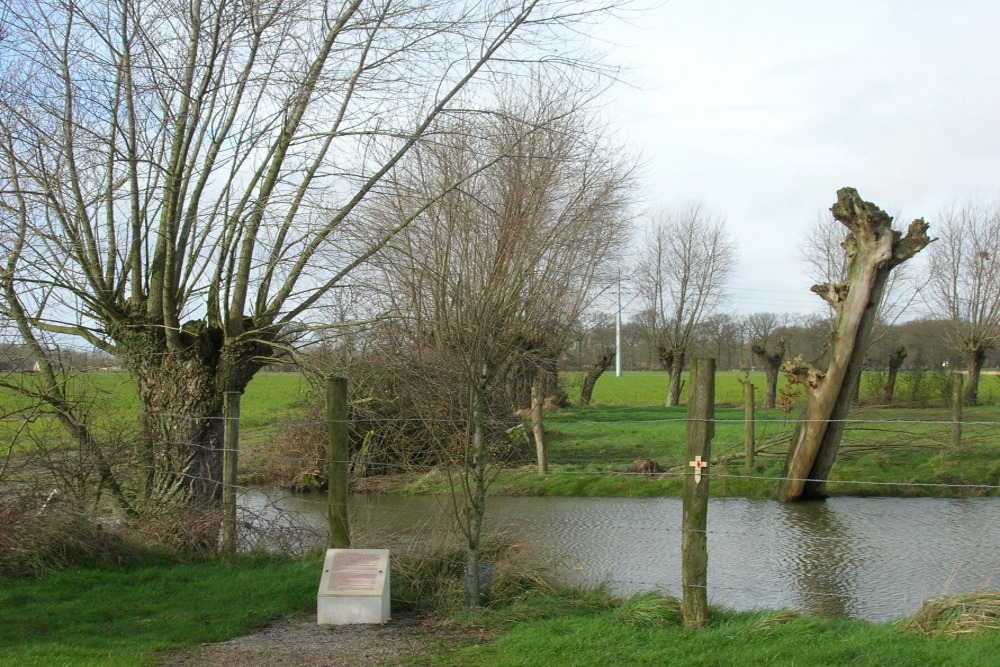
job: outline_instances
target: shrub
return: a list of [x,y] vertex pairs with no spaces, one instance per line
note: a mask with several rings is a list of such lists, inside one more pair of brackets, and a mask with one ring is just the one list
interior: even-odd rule
[[48,572],[75,566],[120,565],[130,564],[165,554],[162,549],[158,550],[129,537],[115,522],[100,522],[79,513],[68,503],[55,496],[22,492],[6,494],[0,498],[0,564],[0,575],[10,577],[39,576]]

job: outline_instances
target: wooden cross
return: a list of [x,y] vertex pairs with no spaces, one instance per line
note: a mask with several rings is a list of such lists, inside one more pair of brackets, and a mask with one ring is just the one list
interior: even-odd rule
[[709,464],[707,461],[703,461],[701,455],[697,455],[694,460],[689,462],[689,466],[693,466],[695,470],[694,475],[694,480],[696,484],[699,484],[702,478],[702,469],[707,468]]

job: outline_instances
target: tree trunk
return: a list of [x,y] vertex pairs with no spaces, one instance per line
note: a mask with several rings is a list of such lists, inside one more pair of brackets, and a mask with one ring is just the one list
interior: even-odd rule
[[681,381],[685,358],[685,354],[684,350],[673,350],[670,355],[669,376],[666,406],[679,406],[682,387]]
[[861,366],[854,381],[851,400],[856,405],[860,405],[861,380],[862,380],[864,370],[869,364],[867,357],[862,357]]
[[547,453],[547,446],[545,438],[544,421],[544,406],[545,398],[543,373],[537,373],[531,389],[531,405],[532,427],[536,451],[537,464],[539,473],[544,474],[548,472]]
[[893,403],[895,385],[898,373],[907,355],[906,347],[902,345],[898,345],[890,355],[888,363],[888,375],[884,392],[883,401],[886,405]]
[[784,338],[780,338],[770,353],[763,344],[755,344],[751,346],[752,353],[760,359],[764,366],[766,381],[764,408],[773,409],[776,403],[776,389],[779,371],[785,354],[786,346]]
[[596,382],[603,373],[608,370],[615,359],[616,350],[609,348],[604,348],[595,364],[585,377],[581,391],[580,404],[585,406],[590,404],[593,390]]
[[526,358],[517,361],[510,375],[510,379],[507,385],[509,399],[514,409],[519,410],[531,409],[531,393],[535,378],[539,371],[537,365],[533,360]]
[[790,443],[783,475],[778,485],[777,498],[783,502],[825,497],[825,481],[834,463],[849,409],[854,396],[871,330],[886,281],[892,268],[910,258],[930,242],[926,232],[928,225],[921,220],[912,222],[905,237],[891,229],[891,218],[873,204],[862,200],[852,188],[838,190],[838,200],[831,210],[835,218],[851,230],[843,244],[849,262],[845,282],[831,285],[816,285],[811,289],[826,300],[836,314],[834,330],[829,337],[825,358],[813,366],[798,358],[785,366],[804,386],[807,398],[806,409]]
[[468,457],[464,463],[467,475],[465,505],[466,536],[468,540],[464,587],[464,602],[466,607],[481,607],[485,601],[480,576],[481,537],[485,512],[486,472],[486,458],[485,437],[481,405],[486,395],[488,372],[485,366],[475,390],[471,416],[471,438]]
[[764,407],[771,409],[775,408],[776,402],[776,388],[778,381],[778,372],[780,369],[780,365],[775,366],[765,366],[765,376],[766,382],[764,402]]
[[206,327],[201,323],[189,323],[181,333],[186,347],[169,350],[155,330],[134,325],[127,336],[119,339],[123,363],[129,371],[140,401],[141,454],[144,497],[150,501],[173,501],[192,504],[215,503],[221,500],[223,429],[223,394],[227,391],[242,391],[262,364],[254,359],[261,350],[246,348],[240,350],[222,344],[223,337],[220,330]]
[[973,343],[966,346],[963,352],[963,357],[967,367],[968,375],[965,391],[965,404],[968,406],[976,406],[978,403],[978,386],[982,368],[985,362],[987,349],[984,345],[977,343]]

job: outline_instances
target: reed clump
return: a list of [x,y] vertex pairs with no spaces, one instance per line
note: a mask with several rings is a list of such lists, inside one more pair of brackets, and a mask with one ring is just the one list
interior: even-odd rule
[[962,636],[1000,631],[1000,593],[970,593],[925,601],[918,612],[911,618],[906,627],[928,636]]

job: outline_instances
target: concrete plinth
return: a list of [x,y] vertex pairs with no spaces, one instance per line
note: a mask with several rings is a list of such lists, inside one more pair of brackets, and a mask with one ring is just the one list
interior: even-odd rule
[[358,624],[385,623],[390,620],[390,586],[389,551],[377,549],[328,549],[324,561],[323,570],[317,596],[317,624]]

